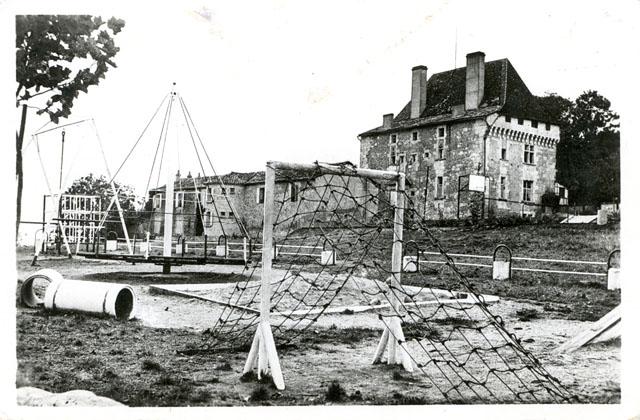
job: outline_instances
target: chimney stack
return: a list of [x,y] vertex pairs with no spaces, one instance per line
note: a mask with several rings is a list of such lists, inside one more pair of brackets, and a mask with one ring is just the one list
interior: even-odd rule
[[412,79],[411,100],[410,119],[421,117],[420,116],[426,107],[427,97],[427,67],[423,65],[412,67]]
[[484,94],[485,64],[484,60],[486,55],[483,52],[479,51],[473,53],[467,54],[466,71],[465,100],[465,110],[473,110],[477,109],[482,101]]
[[383,117],[383,127],[386,128],[390,128],[394,117],[394,114],[392,113],[388,114],[384,114]]

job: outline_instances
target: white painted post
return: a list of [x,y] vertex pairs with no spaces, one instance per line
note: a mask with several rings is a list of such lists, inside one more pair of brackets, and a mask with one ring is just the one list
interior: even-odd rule
[[164,213],[165,217],[164,224],[163,251],[163,256],[167,257],[171,257],[172,253],[172,234],[173,224],[174,178],[170,170],[166,186],[166,195]]
[[[391,290],[391,294],[389,300],[395,312],[398,313],[401,305],[399,298],[394,294],[400,290],[402,266],[402,254],[404,215],[404,204],[405,176],[403,173],[399,173],[396,183],[396,190],[394,196],[394,205],[395,209],[394,216],[391,274],[388,280]],[[413,363],[407,350],[399,316],[395,315],[386,319],[385,324],[385,331],[382,336],[374,357],[373,363],[379,363],[386,343],[388,355],[387,364],[394,364],[401,363],[407,371],[413,371]]]
[[247,241],[246,237],[243,237],[243,259],[246,264],[248,258],[247,257]]
[[264,214],[263,235],[260,310],[260,320],[244,370],[244,374],[255,367],[255,355],[257,351],[258,379],[271,368],[271,376],[277,389],[283,390],[285,386],[270,326],[271,284],[273,253],[273,234],[275,191],[275,168],[267,162],[265,176]]

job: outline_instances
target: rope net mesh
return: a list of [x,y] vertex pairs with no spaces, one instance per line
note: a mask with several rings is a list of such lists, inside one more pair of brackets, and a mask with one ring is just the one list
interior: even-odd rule
[[[576,400],[505,327],[502,319],[492,314],[484,296],[477,293],[427,227],[424,219],[416,210],[411,198],[401,190],[405,203],[404,220],[405,248],[417,247],[421,250],[437,250],[444,262],[440,267],[418,267],[417,272],[400,274],[391,270],[395,202],[394,197],[395,183],[350,174],[350,168],[345,166],[338,174],[320,170],[276,170],[274,240],[274,257],[271,284],[270,321],[276,345],[291,343],[323,315],[359,311],[379,318],[381,327],[389,327],[395,317],[399,318],[405,340],[391,332],[390,338],[402,344],[415,367],[415,374],[437,391],[429,401],[435,403],[467,402],[490,403],[550,403],[571,402]],[[202,350],[230,349],[248,349],[260,319],[260,260],[255,258],[243,269],[247,279],[238,283],[222,297],[226,304],[220,317],[208,332]],[[442,288],[436,289],[429,286],[435,279]],[[261,233],[253,240],[261,243]]]

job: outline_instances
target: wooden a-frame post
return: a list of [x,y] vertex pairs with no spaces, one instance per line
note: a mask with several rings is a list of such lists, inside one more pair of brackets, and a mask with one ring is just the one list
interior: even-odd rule
[[402,364],[405,370],[412,371],[414,365],[406,346],[404,334],[401,325],[401,321],[398,315],[400,309],[401,303],[397,295],[400,290],[402,266],[402,254],[404,215],[404,209],[405,173],[398,173],[394,195],[394,213],[391,275],[388,279],[390,290],[390,295],[389,299],[394,315],[383,317],[384,329],[373,359],[374,364],[381,362],[385,349],[387,349],[388,356],[387,361],[388,364]]
[[270,371],[276,389],[283,390],[285,386],[269,320],[271,301],[271,286],[273,251],[274,200],[275,194],[275,166],[268,162],[266,166],[265,177],[264,212],[261,285],[260,312],[260,320],[242,373],[248,373],[257,367],[257,375],[259,379]]

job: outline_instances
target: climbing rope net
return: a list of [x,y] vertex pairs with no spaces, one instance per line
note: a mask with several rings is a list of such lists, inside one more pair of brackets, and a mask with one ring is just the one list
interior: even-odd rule
[[[489,307],[491,298],[478,294],[428,228],[416,205],[404,190],[404,174],[354,169],[349,164],[327,165],[294,165],[270,163],[266,169],[275,171],[273,186],[266,185],[265,224],[263,243],[273,245],[271,250],[263,250],[262,261],[254,261],[245,268],[246,280],[238,283],[224,295],[225,306],[219,319],[210,329],[202,350],[246,348],[260,323],[268,319],[277,346],[292,342],[322,316],[332,313],[377,315],[383,334],[372,361],[381,363],[386,349],[388,363],[401,364],[436,389],[433,403],[470,402],[493,403],[497,402],[546,403],[571,402],[575,399],[540,363],[505,326],[501,317],[493,314]],[[437,250],[444,262],[438,269],[419,269],[412,273],[403,272],[401,250],[409,241],[422,249]],[[273,208],[268,197],[270,188],[273,192]],[[441,289],[431,287],[436,279]]]

